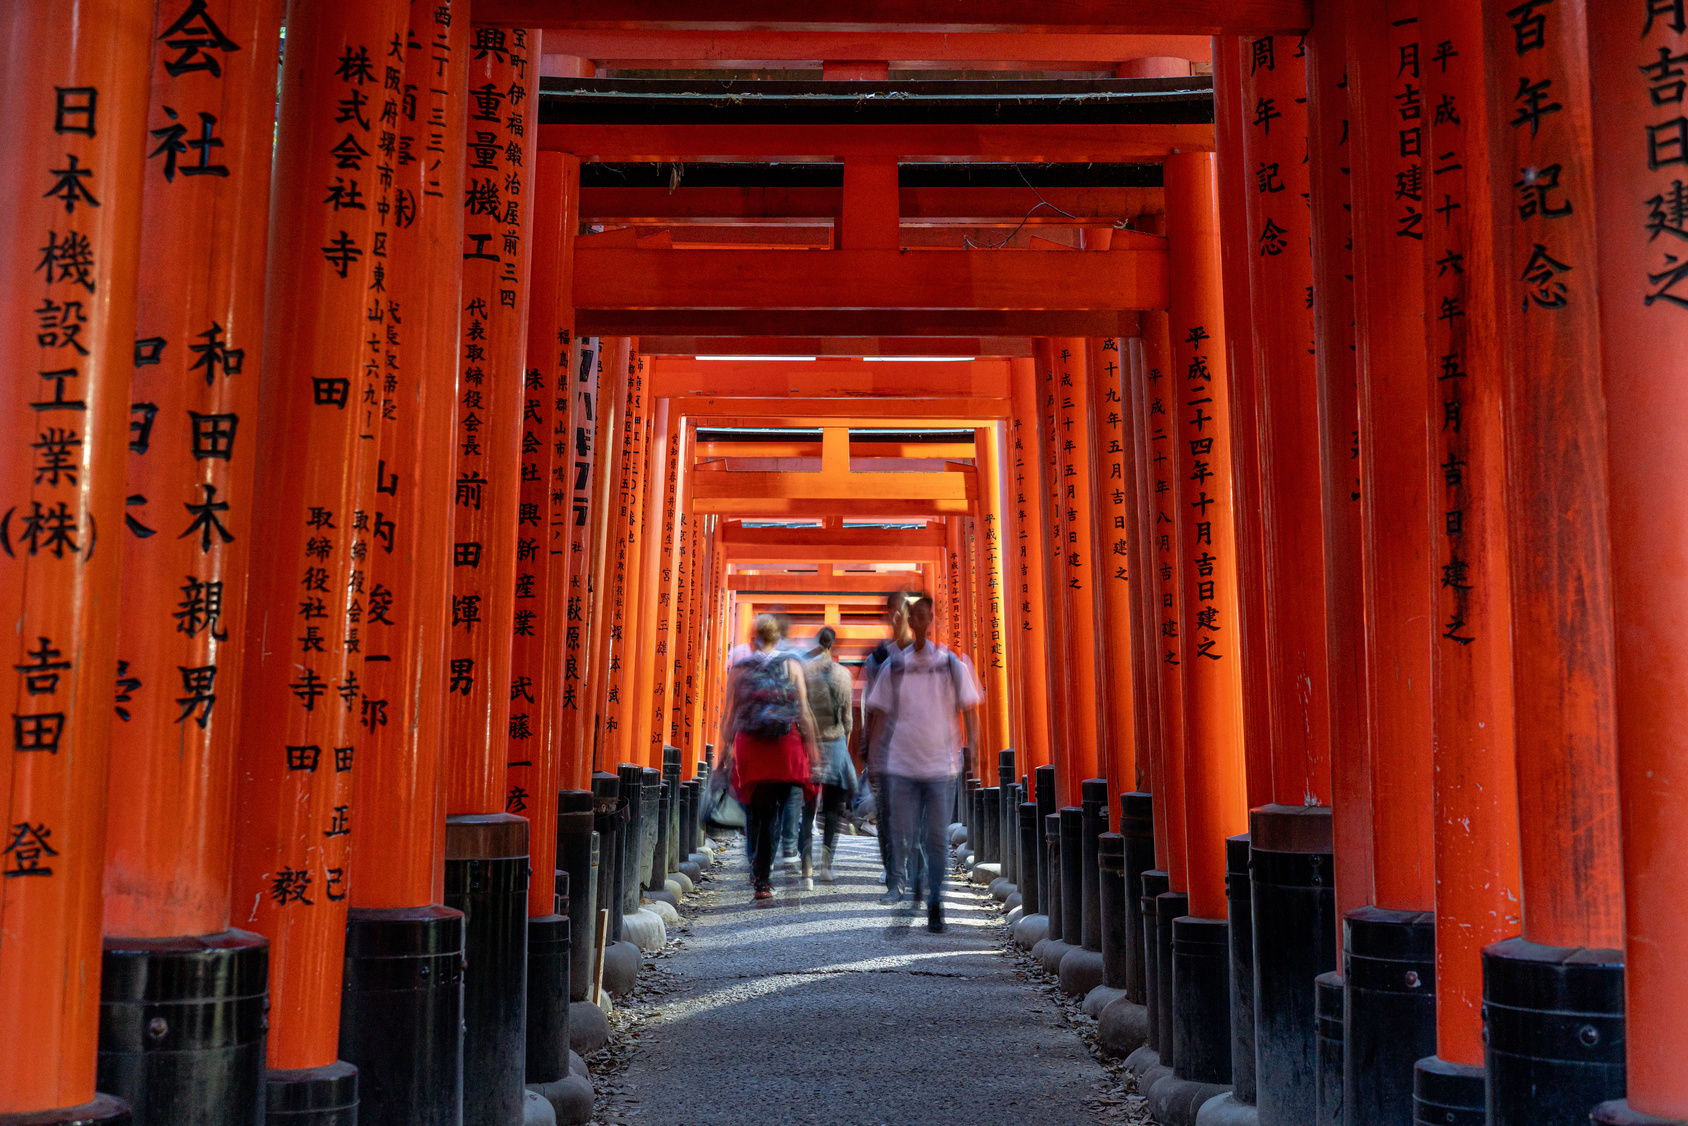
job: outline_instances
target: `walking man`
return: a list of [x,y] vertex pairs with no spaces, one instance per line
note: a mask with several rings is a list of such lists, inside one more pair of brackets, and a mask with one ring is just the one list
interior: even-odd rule
[[884,725],[876,723],[869,709],[868,700],[879,675],[894,654],[911,641],[905,606],[910,595],[907,590],[899,590],[887,596],[885,615],[892,636],[877,646],[862,663],[862,708],[863,756],[870,789],[873,795],[878,841],[884,871],[883,882],[890,883],[893,826],[890,797],[885,766]]
[[[934,601],[924,592],[908,599],[907,616],[912,641],[894,653],[873,684],[866,705],[875,724],[885,726],[886,768],[895,825],[892,863],[885,903],[900,903],[902,882],[906,876],[918,899],[923,882],[928,899],[928,929],[937,934],[944,930],[942,895],[947,856],[945,832],[953,803],[954,786],[965,753],[970,754],[977,741],[977,708],[983,696],[971,667],[963,658],[928,638],[934,615]],[[920,843],[924,845],[926,872],[914,871]],[[965,744],[957,719],[965,725]]]

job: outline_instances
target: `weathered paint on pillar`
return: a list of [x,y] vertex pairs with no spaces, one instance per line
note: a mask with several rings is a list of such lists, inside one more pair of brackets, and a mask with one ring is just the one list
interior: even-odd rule
[[542,828],[555,825],[564,739],[557,697],[561,690],[561,600],[556,589],[565,586],[568,536],[566,494],[553,470],[568,461],[567,420],[573,371],[573,242],[578,223],[579,179],[577,158],[566,153],[533,153],[534,209],[529,225],[532,247],[530,299],[524,379],[511,666],[504,812],[526,816],[536,827],[529,840],[530,865],[538,891],[528,897],[529,917],[538,918],[553,914],[553,896],[544,893],[557,866],[556,833]]
[[1038,374],[1031,358],[1009,360],[1012,419],[1008,426],[1012,480],[1012,546],[1014,596],[1019,612],[1017,644],[1022,672],[1020,693],[1024,722],[1024,755],[1027,773],[1052,761],[1050,735],[1052,690],[1052,667],[1049,659],[1048,606],[1042,533],[1045,526],[1040,444],[1038,438]]
[[1110,337],[1088,341],[1088,411],[1091,421],[1093,475],[1093,540],[1095,548],[1093,579],[1098,605],[1099,639],[1096,660],[1100,671],[1108,741],[1106,765],[1111,796],[1138,789],[1139,762],[1146,764],[1146,749],[1137,746],[1139,698],[1133,671],[1133,585],[1130,525],[1135,513],[1135,478],[1129,409],[1122,394],[1129,364],[1120,338]]
[[1238,650],[1237,567],[1226,359],[1215,168],[1212,154],[1174,154],[1166,163],[1167,222],[1171,270],[1169,325],[1173,361],[1165,395],[1176,404],[1173,463],[1182,488],[1178,524],[1183,570],[1182,598],[1185,748],[1186,859],[1190,915],[1206,919],[1226,918],[1226,838],[1247,831],[1247,802],[1243,739],[1241,656]]
[[1429,910],[1433,905],[1433,825],[1430,705],[1430,625],[1435,612],[1430,585],[1432,509],[1428,492],[1430,422],[1427,416],[1423,285],[1416,284],[1424,265],[1423,236],[1428,215],[1427,119],[1422,104],[1425,60],[1416,0],[1377,0],[1350,23],[1348,66],[1354,157],[1352,167],[1354,275],[1359,383],[1363,561],[1374,856],[1372,903],[1390,910]]
[[[601,468],[598,456],[601,441],[604,400],[600,395],[601,356],[606,342],[599,338],[577,337],[571,382],[565,456],[552,470],[566,473],[561,481],[566,499],[566,582],[553,587],[553,597],[565,597],[561,618],[564,624],[563,643],[551,651],[551,658],[562,662],[558,703],[561,710],[565,788],[589,789],[592,769],[592,698],[588,689],[592,648],[592,593],[596,576],[593,567],[597,534],[604,520],[598,485]],[[553,520],[559,502],[552,496]]]
[[1350,188],[1353,145],[1349,117],[1346,28],[1349,12],[1344,4],[1324,4],[1308,37],[1308,116],[1313,222],[1315,361],[1319,403],[1326,595],[1326,620],[1332,775],[1332,826],[1338,919],[1371,901],[1372,835],[1369,745],[1366,722],[1363,582],[1361,572],[1361,503]]
[[404,84],[414,87],[414,98],[400,100],[397,117],[400,158],[394,163],[387,299],[372,324],[383,336],[382,405],[373,520],[375,543],[370,550],[363,637],[365,693],[371,700],[357,798],[362,822],[379,828],[360,841],[350,904],[362,908],[404,908],[443,903],[445,794],[442,769],[455,477],[461,272],[463,161],[446,158],[462,151],[470,33],[462,0],[451,6],[412,5],[406,42]]
[[[1261,171],[1245,160],[1244,132],[1271,127],[1281,112],[1274,99],[1263,109],[1244,95],[1243,69],[1239,65],[1241,42],[1232,35],[1213,39],[1216,119],[1216,159],[1220,201],[1221,259],[1227,280],[1223,296],[1228,338],[1223,343],[1230,373],[1231,451],[1235,487],[1238,542],[1239,649],[1243,666],[1245,745],[1251,807],[1273,800],[1273,713],[1268,671],[1274,642],[1268,637],[1268,547],[1264,510],[1265,437],[1258,430],[1263,405],[1257,385],[1255,333],[1250,276],[1267,245],[1282,251],[1282,231],[1274,227],[1262,244],[1251,207]],[[1250,58],[1250,71],[1263,66]],[[1280,121],[1278,131],[1280,139],[1287,133]]]
[[664,550],[662,530],[669,483],[670,399],[649,399],[650,419],[642,478],[644,483],[637,534],[639,550],[628,593],[634,616],[629,629],[630,644],[626,650],[628,669],[624,722],[628,725],[627,758],[644,766],[661,767],[661,732],[655,732],[653,761],[652,688],[659,678],[656,648],[661,638],[663,612],[661,575]]
[[611,764],[629,761],[624,703],[632,683],[624,662],[626,635],[634,617],[629,607],[633,594],[633,573],[637,565],[638,533],[648,415],[644,405],[643,361],[630,347],[625,353],[625,369],[616,375],[625,386],[625,408],[620,417],[619,452],[609,514],[609,553],[604,606],[604,647],[599,666],[600,762]]
[[[1128,452],[1128,522],[1132,604],[1132,667],[1137,733],[1137,790],[1153,793],[1160,769],[1159,758],[1164,752],[1160,714],[1158,622],[1159,585],[1152,546],[1154,507],[1147,472],[1145,417],[1147,406],[1143,396],[1147,380],[1146,340],[1140,335],[1130,340],[1122,386],[1124,422],[1127,428],[1123,436]],[[1157,839],[1164,837],[1164,811],[1155,813]]]
[[1594,166],[1600,293],[1611,496],[1608,520],[1612,552],[1616,669],[1616,713],[1622,810],[1628,1102],[1632,1110],[1669,1119],[1688,1119],[1688,1089],[1680,1062],[1688,1040],[1688,986],[1684,983],[1683,884],[1688,857],[1680,838],[1685,815],[1681,787],[1688,740],[1683,695],[1685,673],[1684,525],[1679,486],[1686,468],[1681,436],[1688,409],[1681,364],[1688,351],[1688,252],[1688,190],[1683,185],[1688,156],[1682,62],[1688,54],[1688,22],[1678,4],[1591,4],[1587,18],[1596,147]]
[[1289,806],[1330,804],[1330,743],[1319,419],[1315,366],[1309,170],[1305,40],[1295,36],[1269,36],[1242,41],[1243,160],[1252,173],[1246,180],[1249,282],[1254,382],[1261,485],[1266,687],[1270,708],[1271,801]]
[[[94,1099],[101,963],[101,876],[105,859],[111,686],[116,659],[129,384],[132,370],[147,86],[154,4],[132,0],[21,0],[6,7],[0,32],[11,65],[1,97],[12,137],[0,184],[7,215],[0,258],[0,308],[6,311],[8,497],[0,521],[0,570],[14,633],[13,758],[0,789],[6,815],[0,865],[0,1019],[13,1033],[0,1059],[0,1114],[84,1105]],[[187,522],[178,508],[160,525],[174,537]]]
[[1481,949],[1518,933],[1520,924],[1517,787],[1513,749],[1512,685],[1504,506],[1505,469],[1496,301],[1496,268],[1491,253],[1495,217],[1489,189],[1488,130],[1481,10],[1461,0],[1420,0],[1421,42],[1436,44],[1434,65],[1424,68],[1424,94],[1432,110],[1427,136],[1439,170],[1429,180],[1432,217],[1426,225],[1425,284],[1429,408],[1433,419],[1457,403],[1461,425],[1433,432],[1429,472],[1431,512],[1463,511],[1458,536],[1433,536],[1430,579],[1437,611],[1432,651],[1432,685],[1435,768],[1436,997],[1438,1057],[1475,1067],[1483,1064]]
[[[124,937],[200,936],[228,929],[234,760],[241,701],[238,683],[244,626],[263,325],[263,268],[267,244],[281,7],[265,0],[205,10],[218,34],[188,52],[167,43],[179,13],[159,5],[153,39],[150,123],[158,128],[144,174],[140,277],[135,332],[146,365],[134,368],[126,492],[135,521],[121,535],[123,594],[118,649],[124,677],[140,681],[114,719],[111,771],[123,783],[123,797],[109,812],[105,882],[105,932]],[[166,535],[178,504],[202,500],[206,486],[229,503],[230,542]],[[42,338],[58,345],[49,354],[77,360],[87,348],[84,303],[56,301]],[[36,477],[64,478],[51,467],[81,446],[64,427],[54,426],[64,444],[43,449]]]
[[975,462],[979,492],[980,516],[978,520],[980,579],[981,635],[974,662],[985,693],[980,715],[993,739],[980,749],[985,756],[1014,746],[1010,719],[1009,666],[1005,639],[1006,627],[1004,604],[1002,544],[1004,498],[1002,493],[997,426],[975,428]]
[[1056,768],[1057,806],[1076,804],[1080,775],[1072,764],[1074,729],[1070,648],[1064,550],[1066,534],[1061,479],[1059,390],[1053,341],[1039,338],[1033,346],[1039,378],[1038,431],[1042,461],[1041,479],[1045,504],[1043,530],[1049,614],[1048,620],[1052,763]]
[[[1581,2],[1564,0],[1515,29],[1514,4],[1485,0],[1483,14],[1492,53],[1487,61],[1496,265],[1504,373],[1512,655],[1525,940],[1545,945],[1617,949],[1623,935],[1610,544],[1607,539],[1607,404],[1602,386],[1589,81]],[[1449,509],[1445,520],[1463,519],[1463,509]]]
[[[394,201],[382,179],[385,104],[402,96],[385,82],[385,54],[404,26],[405,7],[395,2],[336,6],[295,3],[290,10],[282,72],[259,417],[254,525],[247,633],[241,684],[245,696],[239,745],[232,922],[271,939],[268,1063],[272,1069],[323,1068],[336,1062],[352,833],[379,830],[354,814],[353,782],[372,713],[365,690],[369,558],[384,547],[373,519],[386,348],[383,333],[371,331],[372,314],[387,307]],[[187,533],[202,546],[227,536],[222,498],[205,489]],[[344,200],[355,184],[366,208],[337,207],[322,187],[340,183]]]
[[664,745],[677,746],[679,718],[675,686],[684,679],[680,670],[685,649],[683,604],[687,595],[688,541],[684,516],[686,468],[691,457],[690,429],[679,405],[673,405],[670,412],[667,465],[668,485],[663,516],[661,590],[659,597],[660,620],[654,679],[651,696],[652,731],[651,740],[655,762],[661,764]]
[[598,406],[602,414],[599,422],[594,471],[596,478],[588,598],[587,634],[591,638],[587,680],[583,686],[586,714],[585,749],[589,752],[594,772],[617,763],[605,754],[604,712],[603,701],[609,654],[613,589],[615,585],[616,527],[626,516],[619,512],[620,471],[624,425],[631,383],[626,371],[636,351],[636,342],[628,338],[610,338],[600,341]]
[[511,720],[510,677],[518,546],[517,542],[528,299],[538,32],[476,26],[469,60],[459,404],[455,430],[458,441],[450,628],[448,646],[447,770],[448,814],[503,813],[506,801],[505,756]]
[[1116,741],[1107,723],[1106,694],[1119,690],[1106,684],[1104,663],[1097,658],[1100,642],[1099,629],[1098,543],[1095,528],[1095,444],[1089,389],[1091,377],[1088,343],[1083,337],[1052,340],[1060,464],[1059,497],[1062,543],[1062,595],[1065,601],[1066,647],[1072,659],[1068,672],[1070,757],[1072,794],[1077,795],[1081,781],[1103,771]]

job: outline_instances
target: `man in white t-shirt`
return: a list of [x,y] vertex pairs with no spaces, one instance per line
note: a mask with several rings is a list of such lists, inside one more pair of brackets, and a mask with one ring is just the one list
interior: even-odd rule
[[[983,697],[969,662],[927,637],[935,614],[933,598],[923,593],[909,598],[907,612],[911,643],[893,653],[863,701],[882,733],[894,824],[893,862],[884,903],[901,903],[902,879],[906,876],[917,898],[923,882],[928,899],[928,927],[936,934],[944,929],[941,899],[947,854],[944,837],[964,747],[971,751],[977,744],[977,708]],[[920,851],[916,842],[924,842],[926,873],[912,870]],[[965,745],[959,721],[965,723]]]

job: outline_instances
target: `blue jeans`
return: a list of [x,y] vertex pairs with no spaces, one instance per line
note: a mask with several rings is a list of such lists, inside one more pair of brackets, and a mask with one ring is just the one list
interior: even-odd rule
[[[919,779],[889,774],[888,779],[894,825],[893,863],[890,869],[889,892],[900,892],[904,876],[917,889],[923,882],[929,904],[940,901],[947,867],[946,834],[955,781],[953,776],[930,779]],[[923,880],[917,869],[923,847],[926,872]]]

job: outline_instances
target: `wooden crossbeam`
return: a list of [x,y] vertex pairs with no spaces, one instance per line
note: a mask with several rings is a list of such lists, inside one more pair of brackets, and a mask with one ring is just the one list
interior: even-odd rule
[[951,337],[959,333],[991,337],[1116,337],[1140,334],[1137,310],[1085,309],[996,310],[952,309],[939,311],[892,309],[774,309],[728,310],[704,309],[578,309],[576,327],[581,335],[600,336],[787,337],[792,336],[847,337]]
[[968,429],[978,426],[981,420],[1009,417],[1011,402],[1005,398],[965,397],[941,398],[850,397],[832,398],[799,397],[726,397],[710,395],[673,395],[674,407],[700,426],[729,427],[808,427],[843,426],[861,429],[883,429],[892,424],[909,424],[934,429]]
[[[928,223],[964,225],[1111,225],[1116,221],[1163,210],[1163,193],[1159,187],[1038,187],[904,187],[899,189],[899,210],[904,226]],[[841,213],[842,188],[805,186],[688,186],[683,183],[677,190],[657,186],[583,187],[580,206],[582,222],[644,224],[724,224],[752,222],[818,223]],[[1052,206],[1037,209],[1040,196]]]
[[[902,32],[801,32],[753,30],[698,32],[640,29],[598,31],[573,28],[545,30],[543,52],[590,59],[601,65],[631,69],[743,69],[809,63],[816,67],[827,60],[887,61],[896,69],[959,69],[956,64],[967,63],[966,69],[999,69],[1005,60],[1018,64],[1013,69],[1041,70],[1102,69],[1124,60],[1153,57],[1176,57],[1198,62],[1211,62],[1211,40],[1205,35],[951,33],[939,36]],[[476,10],[477,21],[491,0],[484,0]]]
[[746,337],[651,336],[647,334],[640,338],[640,354],[647,356],[744,356],[748,355],[781,356],[802,355],[852,357],[877,356],[916,356],[1029,357],[1032,353],[1031,341],[1024,337],[802,337],[780,336]]
[[1001,359],[942,362],[867,361],[856,359],[820,359],[810,362],[767,360],[705,361],[679,357],[656,357],[650,363],[650,394],[657,398],[705,393],[718,397],[740,395],[761,397],[786,394],[830,398],[849,396],[887,396],[899,398],[1008,397],[1008,362]]
[[898,571],[872,574],[828,575],[801,575],[735,574],[728,576],[727,588],[736,592],[757,593],[778,593],[791,596],[787,600],[794,604],[839,603],[849,605],[882,604],[884,595],[904,585],[918,585],[922,579],[919,572]]

